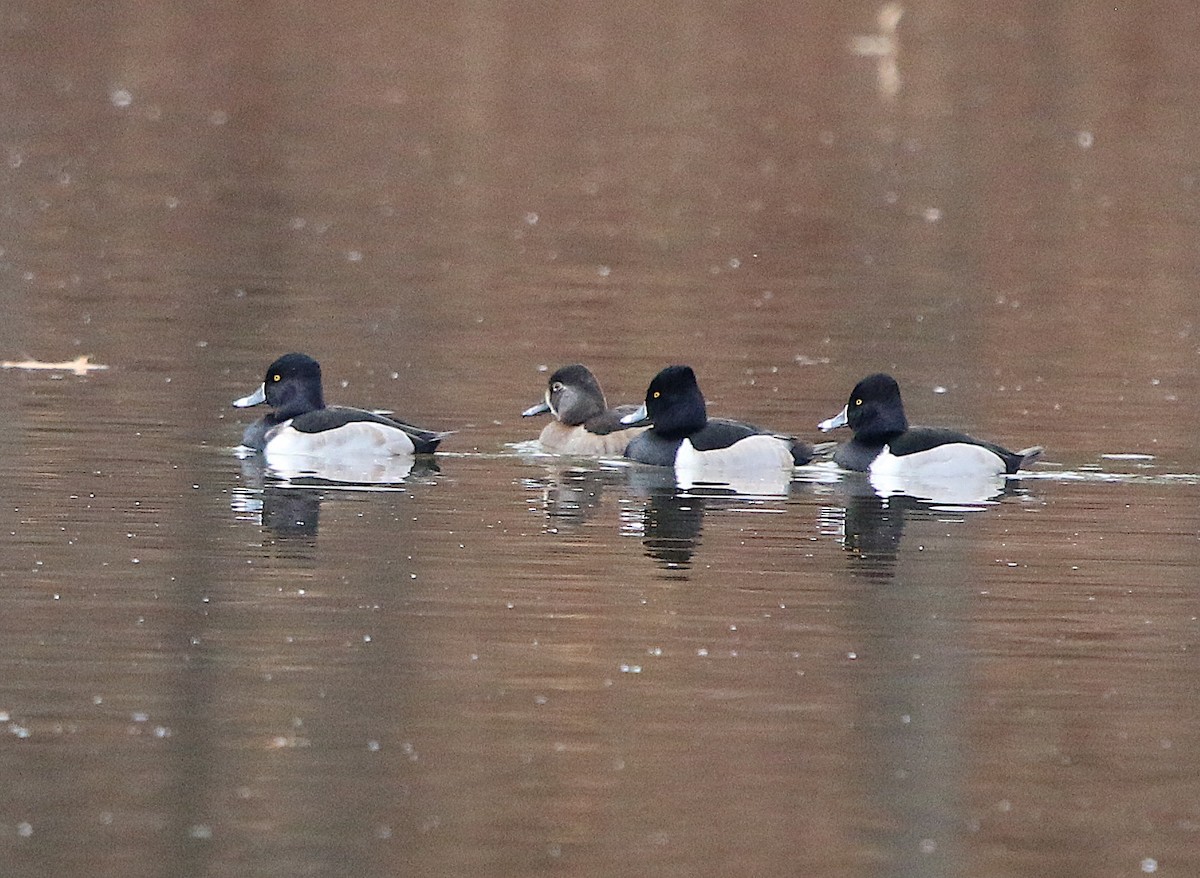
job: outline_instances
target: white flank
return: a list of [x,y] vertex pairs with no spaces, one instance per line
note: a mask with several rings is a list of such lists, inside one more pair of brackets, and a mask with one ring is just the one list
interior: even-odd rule
[[904,495],[944,503],[981,503],[999,494],[1005,488],[1004,462],[995,454],[979,446],[963,443],[952,443],[922,452],[896,457],[886,448],[871,464],[869,478],[872,486],[880,496]]
[[291,427],[289,421],[274,428],[268,436],[266,450],[271,456],[288,455],[298,455],[314,457],[362,457],[366,458],[411,455],[415,452],[411,438],[404,431],[382,424],[371,422],[354,422],[337,428],[316,433],[301,432]]
[[1003,474],[1005,470],[1004,462],[999,456],[981,446],[965,443],[947,443],[928,450],[900,456],[893,455],[887,445],[871,464],[870,471],[872,475],[892,475],[942,477]]
[[746,438],[723,450],[697,451],[689,440],[683,440],[675,460],[675,471],[679,483],[686,488],[705,483],[730,485],[737,493],[758,494],[786,494],[790,483],[794,462],[788,445],[784,440],[768,435],[754,435]]

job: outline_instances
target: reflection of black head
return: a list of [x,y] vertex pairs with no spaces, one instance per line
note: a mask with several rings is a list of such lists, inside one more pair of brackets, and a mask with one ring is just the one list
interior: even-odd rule
[[564,469],[551,469],[546,479],[537,481],[543,493],[543,504],[546,517],[555,528],[567,525],[580,525],[592,518],[601,506],[605,485],[616,480],[620,475],[614,471],[594,470],[575,467],[568,467]]
[[643,540],[647,556],[667,568],[688,568],[700,539],[706,499],[695,496],[683,496],[673,490],[653,491],[645,508]]
[[893,498],[889,501],[884,501],[872,492],[849,497],[845,510],[843,546],[850,559],[850,566],[853,571],[873,579],[890,580],[894,575],[897,556],[904,530],[908,498]]
[[271,486],[264,489],[263,500],[263,524],[280,540],[315,538],[318,534],[321,497],[317,491],[301,489],[287,489]]

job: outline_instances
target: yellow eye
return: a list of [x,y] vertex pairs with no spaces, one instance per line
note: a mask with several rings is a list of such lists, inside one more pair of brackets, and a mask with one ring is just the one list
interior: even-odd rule
[[281,375],[277,373],[272,376],[272,381],[277,382],[281,380]]
[[652,398],[656,399],[660,398],[661,394],[662,393],[658,391],[654,391],[652,395]]
[[859,406],[863,405],[863,401],[861,398],[855,400],[854,403],[855,406]]

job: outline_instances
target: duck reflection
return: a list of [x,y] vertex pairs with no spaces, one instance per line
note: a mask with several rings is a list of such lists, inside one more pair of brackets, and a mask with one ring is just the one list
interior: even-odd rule
[[864,474],[851,474],[825,488],[839,503],[827,507],[828,522],[838,528],[848,570],[859,587],[852,592],[848,625],[860,674],[856,710],[863,733],[860,772],[864,790],[885,816],[874,840],[897,864],[896,874],[952,874],[945,864],[960,861],[953,846],[969,786],[961,744],[967,738],[963,718],[971,716],[971,663],[963,658],[971,649],[979,564],[965,530],[986,517],[998,498],[1019,492],[1015,482],[933,490],[928,485],[882,486]]
[[710,512],[750,503],[777,500],[787,496],[790,483],[786,474],[782,480],[769,476],[751,475],[735,484],[729,482],[693,481],[674,469],[661,467],[627,466],[625,472],[630,496],[642,504],[641,514],[629,529],[637,532],[642,540],[646,556],[668,571],[687,572],[700,543],[705,516]]
[[847,478],[835,483],[834,490],[842,501],[840,533],[852,573],[883,581],[891,578],[907,523],[911,520],[958,522],[995,504],[998,499],[1018,489],[1002,476],[998,480],[972,481],[957,485],[951,483],[883,481],[851,473]]
[[629,467],[626,472],[631,496],[642,500],[641,516],[637,525],[646,555],[664,569],[674,571],[685,571],[690,568],[694,554],[699,544],[708,498],[679,485],[671,469],[640,467]]
[[554,460],[541,463],[545,475],[522,480],[532,495],[531,504],[543,513],[546,519],[545,530],[552,532],[576,529],[592,519],[601,508],[606,489],[622,479],[620,472],[591,465]]
[[297,457],[271,459],[255,452],[241,458],[242,489],[235,491],[234,507],[236,511],[252,514],[276,540],[314,545],[320,524],[320,507],[329,490],[397,490],[400,483],[433,478],[440,473],[440,466],[431,458],[399,458],[381,461],[353,461],[329,462]]

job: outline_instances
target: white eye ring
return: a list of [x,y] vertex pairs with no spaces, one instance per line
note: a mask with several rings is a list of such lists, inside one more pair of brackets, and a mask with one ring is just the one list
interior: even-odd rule
[[564,388],[563,383],[559,382],[554,382],[551,389],[555,392],[561,392]]

